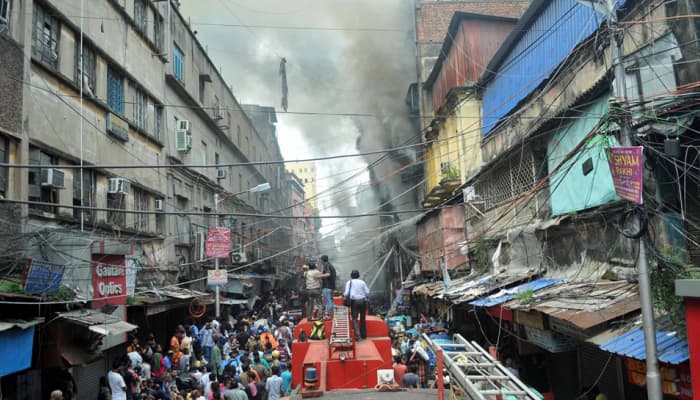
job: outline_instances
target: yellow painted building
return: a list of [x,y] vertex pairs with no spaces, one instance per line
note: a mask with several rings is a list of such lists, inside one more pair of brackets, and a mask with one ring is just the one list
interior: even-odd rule
[[466,178],[476,172],[482,163],[480,123],[480,103],[471,91],[464,91],[455,95],[441,110],[440,117],[433,120],[425,135],[427,141],[434,141],[427,146],[425,157],[426,194],[423,205],[430,206],[437,205],[445,193],[444,188],[440,183],[449,180],[454,180],[454,184],[462,184]]
[[307,163],[286,163],[285,166],[286,170],[295,174],[303,185],[305,194],[304,198],[311,206],[312,210],[318,210],[316,195],[317,195],[316,184],[316,171],[315,164],[311,162]]

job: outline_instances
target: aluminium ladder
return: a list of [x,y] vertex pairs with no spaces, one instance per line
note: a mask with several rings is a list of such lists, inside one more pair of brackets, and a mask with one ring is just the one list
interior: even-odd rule
[[335,306],[334,309],[332,321],[331,333],[329,341],[329,357],[330,359],[334,351],[349,350],[352,354],[353,359],[355,354],[354,347],[354,341],[351,332],[349,311],[348,307],[342,306]]
[[473,400],[493,400],[500,399],[539,400],[542,398],[536,394],[526,385],[516,377],[505,367],[474,341],[470,342],[459,334],[454,335],[454,343],[440,345],[433,341],[424,333],[422,338],[434,353],[442,351],[444,365],[451,377],[451,383],[457,385]]

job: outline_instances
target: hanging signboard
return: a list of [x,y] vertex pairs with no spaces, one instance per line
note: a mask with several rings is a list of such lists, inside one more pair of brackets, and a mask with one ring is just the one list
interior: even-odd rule
[[55,264],[32,259],[27,260],[26,271],[26,278],[24,288],[25,293],[32,294],[53,294],[59,290],[65,268],[65,265]]
[[126,273],[125,262],[126,264],[125,255],[93,255],[92,279],[93,293],[92,308],[99,308],[107,304],[126,304],[127,288]]
[[231,250],[231,243],[230,230],[223,227],[214,227],[209,230],[206,242],[206,256],[213,258],[228,258]]
[[217,270],[208,270],[207,283],[210,286],[215,286],[226,285],[228,281],[227,277],[227,273],[225,269],[221,269]]
[[615,147],[607,148],[606,152],[611,173],[614,185],[617,195],[626,200],[639,204],[643,203],[643,146],[631,146],[629,147]]

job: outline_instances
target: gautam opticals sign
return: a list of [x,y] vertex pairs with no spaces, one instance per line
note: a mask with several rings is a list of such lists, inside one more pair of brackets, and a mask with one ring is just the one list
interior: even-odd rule
[[92,273],[93,291],[93,308],[97,308],[107,304],[126,304],[127,288],[127,284],[125,262],[125,257],[117,255],[105,255],[93,258],[93,269]]

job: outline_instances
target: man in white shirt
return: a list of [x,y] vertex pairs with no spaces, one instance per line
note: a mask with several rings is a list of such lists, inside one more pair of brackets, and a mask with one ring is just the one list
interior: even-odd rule
[[[358,270],[353,270],[351,273],[351,280],[346,283],[344,292],[344,296],[349,296],[352,301],[351,306],[351,314],[356,340],[360,341],[361,340],[366,339],[366,323],[367,301],[369,293],[369,288],[363,280],[359,279],[360,275]],[[357,320],[359,316],[359,327]]]
[[308,301],[306,317],[310,322],[313,318],[313,314],[314,306],[318,304],[320,307],[321,291],[321,286],[322,272],[317,269],[315,260],[308,260],[308,269],[304,274]]
[[123,377],[121,373],[122,367],[121,363],[117,359],[113,363],[113,368],[107,375],[108,382],[111,390],[112,396],[112,400],[127,400],[126,391],[126,385]]

